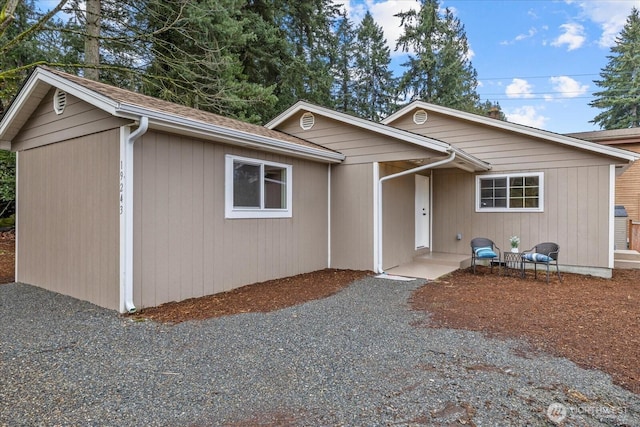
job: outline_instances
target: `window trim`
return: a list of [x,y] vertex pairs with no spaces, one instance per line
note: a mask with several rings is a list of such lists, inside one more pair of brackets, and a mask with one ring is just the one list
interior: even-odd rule
[[[479,213],[482,212],[544,212],[544,172],[524,172],[522,173],[512,173],[483,175],[476,175],[475,186],[476,186],[475,191],[476,202],[475,211]],[[539,181],[538,207],[534,208],[516,208],[508,207],[504,208],[498,207],[490,207],[484,208],[480,206],[481,200],[481,180],[485,179],[506,178],[507,182],[507,194],[509,194],[509,182],[511,178],[524,177],[531,177],[533,176],[538,177]],[[510,198],[507,198],[507,203],[509,203]]]
[[[292,218],[292,165],[233,155],[225,155],[225,218],[231,219],[254,218]],[[234,189],[234,162],[237,161],[248,164],[260,166],[261,170],[261,207],[257,208],[245,208],[235,207],[233,203]],[[264,166],[271,166],[285,169],[286,173],[286,209],[264,208]]]

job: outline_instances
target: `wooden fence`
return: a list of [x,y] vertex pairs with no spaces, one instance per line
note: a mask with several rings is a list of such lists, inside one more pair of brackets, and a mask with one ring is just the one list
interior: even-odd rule
[[635,250],[640,252],[640,221],[629,220],[628,234],[629,238],[629,250]]

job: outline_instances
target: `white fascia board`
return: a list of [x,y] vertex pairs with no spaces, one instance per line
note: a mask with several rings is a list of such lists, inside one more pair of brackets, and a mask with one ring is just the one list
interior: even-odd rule
[[480,170],[487,171],[492,169],[492,165],[477,158],[471,155],[456,147],[452,146],[451,151],[456,153],[456,157],[463,160],[467,163],[473,166],[474,171]]
[[163,128],[169,130],[180,130],[199,135],[205,139],[210,139],[214,135],[216,140],[220,140],[229,144],[247,146],[252,148],[263,149],[267,148],[272,151],[294,156],[334,163],[342,162],[345,157],[342,153],[328,151],[291,143],[234,129],[202,122],[147,109],[134,105],[120,104],[115,116],[129,118],[134,117],[145,116],[149,118],[150,128]]
[[16,97],[2,117],[2,121],[0,123],[0,138],[4,143],[12,141],[3,140],[2,137],[4,136],[8,126],[15,119],[24,103],[30,96],[34,90],[37,82],[32,76],[26,83],[23,88],[19,91]]
[[118,106],[118,102],[97,92],[75,83],[57,75],[39,68],[36,71],[38,79],[70,94],[92,105],[113,115],[115,115]]
[[1,138],[7,130],[7,126],[13,122],[22,109],[27,100],[32,97],[34,92],[39,84],[43,83],[60,89],[90,104],[111,114],[115,114],[117,102],[98,93],[70,81],[47,70],[41,68],[37,68],[29,77],[6,112],[0,125],[0,140],[5,144],[10,142]]
[[302,110],[321,115],[344,123],[407,142],[442,153],[447,153],[451,146],[448,143],[420,135],[417,135],[407,131],[353,116],[347,114],[304,102],[300,101],[266,124],[265,127],[272,129],[295,114]]
[[415,108],[419,108],[476,123],[524,135],[546,140],[612,157],[618,158],[630,162],[640,160],[640,155],[635,154],[628,151],[551,132],[518,124],[495,119],[450,108],[439,106],[421,101],[415,101],[408,105],[381,121],[383,124],[387,125],[408,112]]

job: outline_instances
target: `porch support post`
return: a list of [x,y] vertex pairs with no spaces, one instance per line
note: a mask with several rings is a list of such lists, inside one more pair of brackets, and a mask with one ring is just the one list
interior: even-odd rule
[[[420,166],[415,168],[378,178],[377,183],[377,191],[374,192],[374,201],[376,192],[378,197],[377,204],[377,233],[374,233],[374,245],[375,243],[375,235],[377,235],[377,264],[375,270],[378,273],[384,273],[383,266],[383,193],[383,183],[388,180],[434,168],[454,161],[456,157],[456,153],[454,151],[450,151],[449,157],[436,162]],[[374,163],[374,177],[377,170],[379,175],[378,162]],[[374,216],[374,223],[376,223],[376,219]]]

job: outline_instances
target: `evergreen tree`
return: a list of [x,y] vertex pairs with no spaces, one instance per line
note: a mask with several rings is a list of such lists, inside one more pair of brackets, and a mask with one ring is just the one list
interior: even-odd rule
[[[245,2],[241,9],[241,18],[246,32],[251,34],[249,41],[243,46],[235,46],[235,51],[239,56],[247,81],[273,90],[273,94],[277,97],[283,90],[282,86],[284,72],[291,60],[291,51],[285,28],[282,24],[285,9],[284,4],[285,0],[254,0]],[[265,103],[260,105],[262,118],[267,119],[278,114],[286,107],[279,104],[270,105]]]
[[595,99],[588,105],[604,110],[591,121],[606,130],[630,128],[640,126],[640,17],[637,9],[633,8],[620,34],[616,39],[616,44],[611,49],[611,53],[608,57],[608,63],[602,70],[600,74],[601,79],[593,82],[603,90],[594,93]]
[[406,52],[413,52],[403,66],[407,67],[400,80],[399,89],[408,101],[419,99],[440,105],[474,112],[478,110],[479,97],[476,91],[477,85],[477,75],[468,58],[469,48],[463,25],[447,8],[441,16],[438,0],[423,0],[420,10],[413,10],[399,13],[404,32],[398,40],[396,48]]
[[40,31],[53,15],[61,10],[65,2],[61,1],[52,11],[43,16],[36,13],[36,2],[32,0],[26,1],[15,1],[5,2],[0,11],[0,114],[4,111],[34,64],[47,62],[48,53],[41,48],[38,36]]
[[356,99],[354,95],[354,84],[352,76],[354,69],[354,41],[356,37],[352,22],[349,19],[345,11],[343,11],[340,17],[336,33],[337,52],[336,50],[336,61],[333,72],[334,76],[333,102],[336,109],[346,113],[354,113],[355,109]]
[[439,73],[437,83],[438,83],[439,97],[438,104],[470,112],[476,112],[480,99],[476,91],[478,84],[476,71],[469,60],[469,50],[468,41],[462,24],[459,19],[454,16],[450,10],[446,8],[444,18],[444,25],[445,33],[442,39],[442,45],[438,57],[438,65]]
[[371,14],[368,11],[356,31],[357,41],[354,51],[355,57],[355,68],[354,77],[355,83],[356,113],[360,116],[377,122],[382,118],[392,113],[395,108],[395,100],[396,82],[390,69],[390,51],[388,47],[381,27],[376,24]]
[[285,32],[290,48],[290,56],[282,72],[282,81],[276,94],[279,98],[278,105],[282,111],[299,100],[303,99],[327,107],[333,107],[333,100],[331,95],[334,82],[332,72],[336,59],[336,39],[333,31],[335,22],[339,15],[339,10],[332,0],[309,0],[305,1],[291,0],[286,0],[284,5],[282,18],[279,25]]
[[[149,28],[157,27],[156,34],[151,41],[151,63],[146,72],[143,92],[170,101],[212,112],[255,122],[263,121],[260,111],[264,105],[268,110],[276,100],[272,93],[272,88],[248,81],[239,53],[249,44],[254,43],[254,34],[245,28],[240,2],[233,0],[206,0],[181,4],[168,3],[158,0],[150,5],[159,19],[157,23],[149,22]],[[171,14],[179,17],[170,28],[160,29],[166,24],[160,11],[172,6],[180,8]]]

